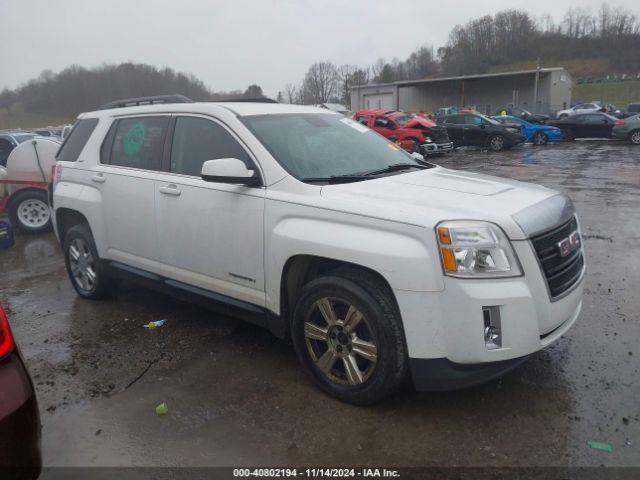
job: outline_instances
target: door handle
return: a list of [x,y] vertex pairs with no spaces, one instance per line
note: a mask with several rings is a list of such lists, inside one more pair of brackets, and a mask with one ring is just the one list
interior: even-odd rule
[[98,173],[98,174],[91,176],[91,180],[96,183],[105,183],[106,179],[104,175],[102,173]]
[[181,194],[181,190],[177,188],[177,186],[173,184],[170,184],[170,185],[162,187],[159,188],[160,193],[168,195],[176,196],[180,196]]

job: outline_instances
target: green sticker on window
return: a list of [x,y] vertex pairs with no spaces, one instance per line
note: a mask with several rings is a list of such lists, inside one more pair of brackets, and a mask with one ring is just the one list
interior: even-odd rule
[[137,122],[131,127],[125,135],[123,139],[123,144],[124,152],[126,156],[132,156],[138,153],[141,149],[144,143],[146,132],[146,128],[142,122]]

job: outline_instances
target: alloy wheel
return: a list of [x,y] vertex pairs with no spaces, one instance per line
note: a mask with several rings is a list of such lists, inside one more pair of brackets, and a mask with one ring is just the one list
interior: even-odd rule
[[637,130],[631,134],[630,139],[633,144],[640,145],[640,130]]
[[34,198],[24,200],[18,206],[17,211],[17,217],[20,223],[27,228],[36,229],[44,227],[50,221],[50,211],[48,206],[44,201]]
[[493,151],[501,151],[504,146],[504,141],[503,137],[499,136],[494,136],[496,137],[491,138],[490,145]]
[[362,384],[367,381],[375,369],[378,358],[378,351],[374,331],[366,317],[353,305],[349,302],[338,298],[323,297],[315,302],[304,323],[304,334],[308,353],[318,369],[330,380],[335,383],[354,386]]
[[79,287],[89,293],[94,287],[96,280],[96,275],[93,255],[87,242],[80,238],[75,238],[69,246],[68,251],[70,269],[74,280]]

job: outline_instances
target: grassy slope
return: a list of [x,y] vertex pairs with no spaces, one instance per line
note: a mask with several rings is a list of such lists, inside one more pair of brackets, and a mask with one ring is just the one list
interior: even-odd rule
[[634,81],[597,83],[577,85],[573,86],[572,102],[579,102],[599,101],[608,103],[612,103],[621,108],[625,108],[628,103],[636,102],[640,102],[640,80],[632,80]]
[[[572,103],[596,101],[607,103],[612,103],[619,107],[626,107],[627,103],[640,102],[640,80],[585,84],[580,85],[574,84],[572,96]],[[575,83],[579,77],[586,77],[590,76],[594,78],[604,77],[607,75],[625,73],[634,75],[640,72],[618,72],[608,59],[600,58],[596,59],[588,59],[560,60],[552,62],[545,62],[542,67],[564,67],[572,74]],[[490,71],[495,72],[536,69],[536,61],[525,61],[507,65],[495,67]]]
[[62,116],[53,114],[43,113],[25,112],[21,105],[13,105],[10,113],[5,109],[0,109],[0,129],[17,128],[31,128],[51,126],[56,126],[66,124],[73,123],[74,117]]

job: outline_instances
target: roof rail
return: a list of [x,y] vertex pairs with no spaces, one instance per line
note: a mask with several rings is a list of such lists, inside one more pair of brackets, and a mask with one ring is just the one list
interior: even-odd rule
[[226,102],[247,103],[279,103],[278,101],[270,98],[265,97],[249,98],[243,97],[238,98],[226,99],[217,100],[213,100],[213,102]]
[[143,105],[178,103],[193,103],[193,101],[184,95],[174,94],[176,95],[164,95],[141,97],[112,101],[105,104],[98,108],[98,110],[102,110],[109,109]]

